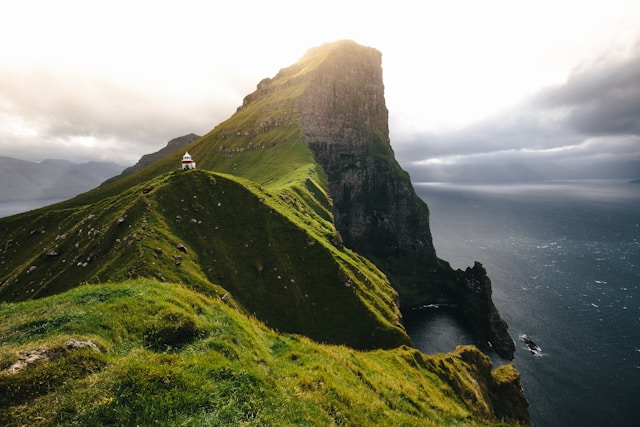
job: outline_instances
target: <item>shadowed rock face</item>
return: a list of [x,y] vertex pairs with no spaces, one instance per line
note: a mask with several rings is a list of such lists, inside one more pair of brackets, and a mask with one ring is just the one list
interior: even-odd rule
[[[326,171],[334,207],[335,222],[347,245],[383,263],[395,258],[409,256],[429,261],[430,267],[438,265],[428,224],[428,208],[415,194],[408,176],[396,162],[388,137],[388,112],[385,104],[380,51],[363,47],[351,42],[342,42],[310,78],[310,84],[299,100],[299,111],[304,143],[312,149],[317,160]],[[388,269],[394,277],[404,275],[403,269]]]
[[281,80],[300,83],[297,78],[290,78],[310,63],[320,63],[310,71],[300,76],[307,81],[304,91],[296,100],[303,141],[312,151],[316,160],[326,171],[336,227],[342,236],[345,245],[370,258],[385,272],[399,293],[401,305],[404,309],[430,303],[441,302],[458,303],[467,322],[474,330],[478,338],[489,341],[501,356],[512,359],[515,346],[507,331],[507,325],[500,317],[491,299],[491,283],[480,263],[464,271],[452,269],[449,264],[436,256],[429,227],[429,208],[415,193],[408,175],[397,163],[389,141],[388,112],[385,103],[380,51],[349,41],[342,41],[311,49],[299,63],[282,71],[273,79],[263,79],[256,92],[245,99],[245,104],[286,86]]

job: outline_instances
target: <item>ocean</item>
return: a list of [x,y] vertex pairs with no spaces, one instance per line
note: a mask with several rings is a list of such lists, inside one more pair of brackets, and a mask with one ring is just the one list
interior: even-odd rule
[[[520,372],[534,426],[636,426],[640,418],[640,185],[618,180],[579,180],[534,183],[489,185],[442,183],[414,183],[417,193],[430,207],[430,223],[435,247],[439,257],[450,262],[454,268],[465,268],[477,260],[484,265],[492,281],[494,303],[506,321],[517,348],[513,362]],[[405,316],[405,323],[415,346],[427,353],[452,351],[458,344],[478,344],[448,308],[427,308]],[[526,334],[541,348],[532,353],[521,339]],[[495,366],[508,362],[491,353]]]

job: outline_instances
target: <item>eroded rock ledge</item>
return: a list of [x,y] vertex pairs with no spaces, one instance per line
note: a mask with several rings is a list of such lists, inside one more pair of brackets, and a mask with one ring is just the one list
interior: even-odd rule
[[[416,194],[407,173],[397,163],[389,140],[388,113],[385,103],[380,51],[358,45],[350,40],[322,46],[307,55],[323,53],[326,57],[316,69],[304,76],[309,82],[306,89],[296,100],[303,141],[312,151],[316,160],[326,172],[331,197],[335,224],[346,246],[366,256],[385,272],[400,295],[400,306],[405,309],[425,304],[446,302],[461,305],[464,318],[479,338],[491,342],[497,354],[512,360],[515,347],[507,331],[507,324],[501,318],[491,299],[491,283],[483,267],[478,263],[465,271],[453,270],[448,263],[437,258],[430,231],[428,207]],[[277,77],[263,81],[256,93],[268,91],[279,81]],[[285,69],[281,75],[288,75]]]

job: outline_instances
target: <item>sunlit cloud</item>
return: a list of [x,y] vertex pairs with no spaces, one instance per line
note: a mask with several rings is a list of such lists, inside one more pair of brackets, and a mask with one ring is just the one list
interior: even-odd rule
[[[11,42],[0,44],[0,154],[38,159],[67,156],[84,161],[98,157],[133,163],[143,154],[157,150],[174,137],[190,133],[204,134],[231,115],[260,80],[297,61],[310,46],[347,38],[382,51],[386,101],[390,116],[391,143],[401,162],[461,161],[465,156],[543,150],[580,144],[587,138],[634,128],[635,97],[620,95],[618,88],[629,90],[635,74],[612,74],[620,64],[636,56],[633,42],[640,37],[640,4],[626,0],[561,2],[542,0],[530,8],[513,1],[420,3],[348,2],[332,0],[302,8],[296,1],[215,3],[188,0],[177,3],[117,0],[98,4],[73,0],[33,1],[7,2],[0,7],[0,37]],[[590,90],[576,90],[580,82],[585,89],[598,87],[590,72],[597,69],[621,83],[601,97],[590,97]],[[93,150],[72,142],[90,138]]]

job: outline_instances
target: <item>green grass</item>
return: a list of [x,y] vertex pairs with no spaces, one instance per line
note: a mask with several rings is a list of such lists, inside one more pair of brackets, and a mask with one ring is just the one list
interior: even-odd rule
[[[231,299],[273,328],[287,332],[303,334],[323,342],[349,345],[355,348],[387,348],[410,343],[400,323],[400,313],[394,301],[396,295],[385,276],[372,264],[358,255],[333,243],[336,232],[321,197],[307,194],[321,189],[302,177],[310,177],[309,172],[292,171],[292,183],[284,182],[270,189],[246,179],[230,175],[196,170],[184,172],[170,172],[90,205],[32,213],[7,219],[0,233],[0,241],[13,242],[2,255],[5,262],[0,273],[0,297],[6,300],[21,300],[49,296],[85,283],[98,283],[142,277],[182,283],[206,295],[218,296],[228,293]],[[11,226],[12,222],[21,224],[22,228]],[[49,256],[51,250],[58,255]]]
[[452,355],[427,356],[409,347],[363,352],[341,346],[320,345],[302,336],[277,333],[215,297],[207,297],[180,285],[149,280],[137,280],[120,283],[82,286],[62,294],[38,300],[0,305],[0,369],[4,370],[17,360],[19,354],[29,350],[62,348],[68,339],[90,340],[100,346],[101,354],[89,349],[61,352],[59,358],[30,366],[17,374],[0,373],[0,422],[4,425],[198,425],[503,425],[493,411],[494,401],[488,391],[492,387],[493,377],[483,370],[490,368],[489,360],[475,349],[465,348]]

